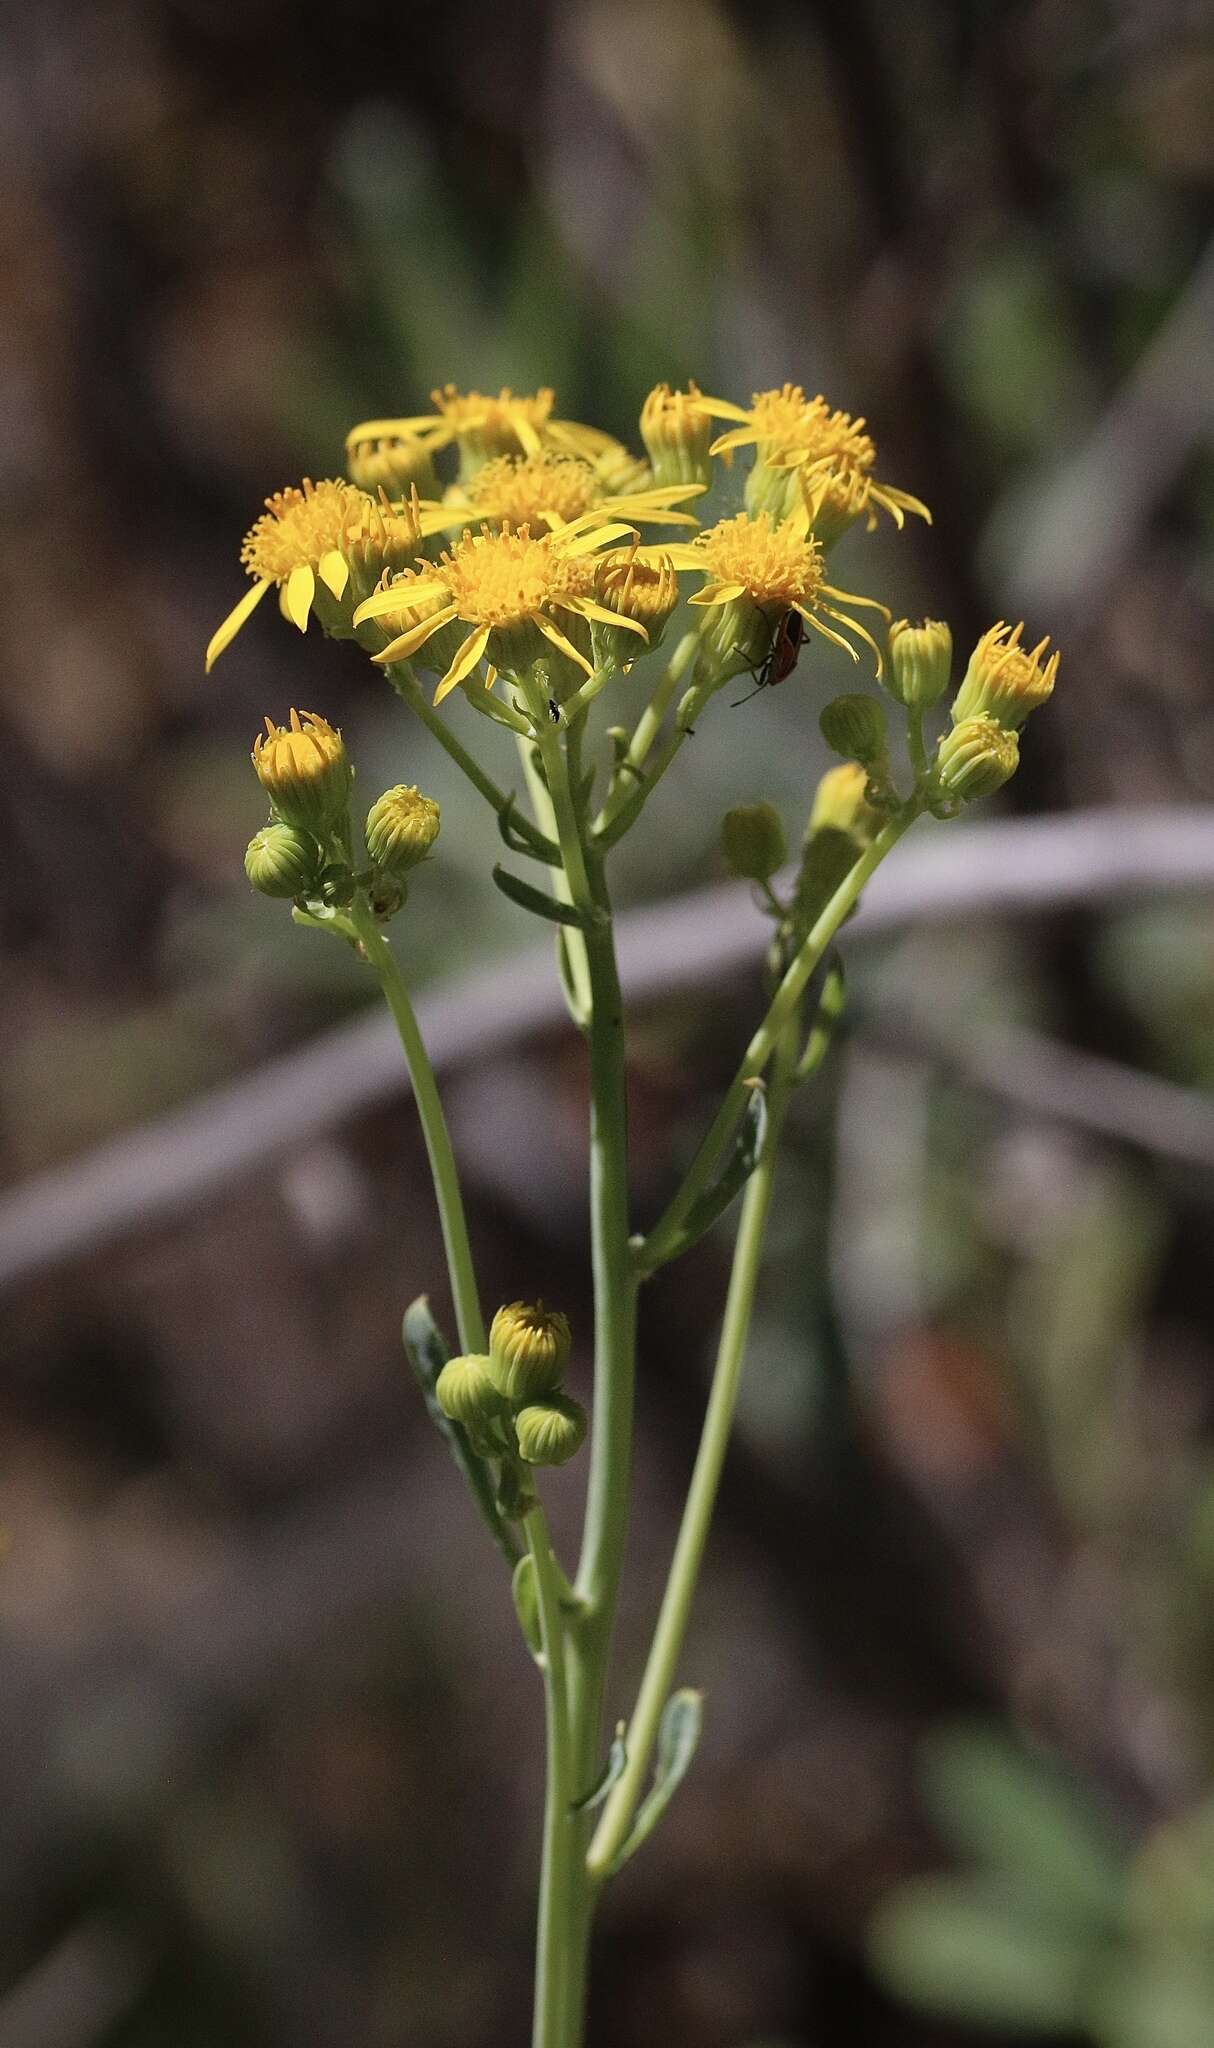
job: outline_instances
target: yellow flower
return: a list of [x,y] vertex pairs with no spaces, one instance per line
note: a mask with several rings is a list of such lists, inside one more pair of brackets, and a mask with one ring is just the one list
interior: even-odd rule
[[785,611],[794,610],[811,629],[844,649],[854,661],[859,658],[852,644],[824,621],[824,615],[859,635],[874,652],[877,676],[882,674],[882,652],[864,626],[829,600],[886,611],[878,602],[836,588],[825,581],[823,550],[810,528],[806,507],[777,522],[766,512],[737,514],[700,533],[692,543],[670,543],[664,552],[677,569],[702,569],[707,581],[689,600],[692,605],[728,608],[728,624],[715,635],[723,653],[726,640],[748,659],[769,642],[771,627]]
[[641,651],[634,639],[628,640],[627,621],[638,622],[645,630],[649,648],[657,648],[680,599],[676,576],[668,555],[660,553],[651,559],[642,559],[635,543],[631,548],[598,557],[593,565],[594,596],[615,617],[615,624],[609,628],[600,623],[594,636],[600,667],[609,661],[628,666]]
[[347,441],[347,470],[354,483],[368,492],[383,489],[390,497],[405,498],[414,489],[424,497],[437,497],[438,483],[433,465],[431,445],[416,434],[406,433],[358,440],[353,434]]
[[690,482],[609,493],[596,466],[579,457],[543,451],[534,455],[497,457],[485,463],[445,504],[422,507],[422,531],[427,534],[457,527],[472,519],[485,523],[525,526],[537,534],[579,521],[586,526],[592,513],[603,523],[619,519],[652,524],[696,526],[693,515],[672,508],[701,493],[702,486]]
[[344,480],[326,480],[316,484],[305,478],[301,487],[289,487],[266,499],[266,511],[255,521],[242,543],[240,559],[255,583],[213,634],[206,651],[205,666],[208,673],[219,655],[227,648],[272,584],[279,587],[282,613],[303,632],[314,605],[325,624],[336,623],[334,610],[326,604],[326,594],[339,606],[350,574],[341,546],[347,521],[366,501],[363,493]]
[[786,384],[780,388],[754,394],[749,410],[720,399],[701,398],[702,408],[713,416],[738,423],[712,443],[711,454],[729,454],[736,448],[754,444],[757,459],[747,484],[747,506],[753,511],[768,509],[777,517],[789,513],[796,503],[798,471],[811,508],[813,528],[823,546],[829,546],[854,521],[864,515],[871,531],[878,509],[886,511],[900,528],[908,511],[930,521],[930,511],[919,499],[876,478],[876,447],[862,419],[831,407],[820,394],[809,400],[800,385]]
[[[549,644],[591,676],[592,664],[555,621],[554,612],[616,626],[625,622],[589,595],[586,556],[631,530],[618,524],[598,526],[594,513],[548,534],[533,536],[527,527],[467,531],[436,563],[392,580],[356,609],[354,625],[410,612],[416,620],[372,658],[383,665],[412,657],[442,630],[456,622],[467,628],[438,685],[434,702],[439,703],[485,659],[495,671],[526,672]],[[630,628],[645,640],[645,628],[633,621]]]
[[431,393],[434,412],[405,418],[373,420],[357,425],[346,438],[348,451],[368,442],[397,441],[411,435],[424,443],[432,452],[457,441],[465,477],[486,461],[503,454],[538,454],[543,446],[583,455],[592,461],[613,443],[608,435],[576,422],[555,420],[551,416],[555,393],[546,387],[529,396],[517,395],[504,386],[496,397],[476,392],[462,393],[451,383]]
[[265,734],[256,737],[252,754],[254,769],[279,818],[285,823],[323,840],[345,814],[354,775],[340,733],[320,715],[292,709],[287,727],[277,727],[267,716]]
[[1023,725],[1030,713],[1052,695],[1060,661],[1058,650],[1046,657],[1050,636],[1044,636],[1030,652],[1022,647],[1023,621],[1013,629],[1000,621],[981,638],[971,655],[965,676],[951,710],[953,724],[989,717],[1011,731]]

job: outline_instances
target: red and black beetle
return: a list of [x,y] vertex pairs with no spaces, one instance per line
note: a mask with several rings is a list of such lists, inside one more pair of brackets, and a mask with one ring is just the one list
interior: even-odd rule
[[[777,617],[768,650],[760,667],[750,672],[756,682],[752,695],[765,688],[774,687],[787,678],[797,664],[805,636],[805,623],[800,613],[790,606]],[[738,704],[748,701],[750,697],[734,701]]]

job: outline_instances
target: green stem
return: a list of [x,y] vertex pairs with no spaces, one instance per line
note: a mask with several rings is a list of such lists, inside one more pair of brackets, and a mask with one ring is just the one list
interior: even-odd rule
[[559,1584],[544,1513],[537,1503],[522,1520],[534,1566],[544,1660],[546,1747],[546,1786],[541,1875],[537,1922],[533,2048],[565,2048],[566,1968],[570,1944],[566,1925],[575,1888],[572,1883],[575,1835],[571,1806],[575,1795],[571,1751]]
[[358,895],[346,913],[378,978],[401,1039],[428,1154],[445,1249],[461,1349],[466,1353],[480,1353],[486,1350],[486,1333],[481,1311],[465,1214],[450,1138],[435,1078],[403,978],[389,943],[364,897]]
[[750,1041],[719,1110],[671,1204],[636,1254],[640,1270],[653,1270],[677,1236],[694,1201],[706,1184],[746,1102],[748,1083],[763,1072],[817,964],[877,867],[920,813],[923,801],[915,796],[884,827],[846,875],[818,917],[787,970],[756,1033]]
[[746,1186],[716,1363],[700,1443],[661,1608],[627,1738],[627,1764],[606,1802],[588,1854],[586,1867],[593,1883],[602,1884],[628,1835],[682,1649],[701,1566],[734,1416],[772,1195],[777,1150],[792,1088],[800,1030],[794,1013],[787,1021],[779,1043],[769,1095],[768,1120],[761,1156]]
[[[565,1636],[574,1783],[583,1797],[597,1773],[608,1657],[627,1534],[631,1478],[635,1351],[636,1282],[629,1248],[627,1119],[623,1007],[612,933],[610,904],[601,858],[588,844],[576,781],[556,728],[536,733],[573,901],[587,916],[586,956],[590,990],[590,1182],[592,1263],[595,1299],[594,1407],[583,1543],[575,1585],[578,1607]],[[583,2025],[585,1974],[592,1902],[583,1859],[591,1817],[579,1814],[571,1826],[574,1863],[568,1877],[563,2048],[577,2048]]]
[[908,752],[914,775],[916,788],[921,788],[928,775],[928,764],[924,731],[924,712],[922,706],[908,706],[907,711],[907,732]]
[[[580,932],[567,928],[559,934],[557,944],[564,947],[572,989],[572,999],[569,1004],[574,1023],[581,1031],[588,1027],[592,1001],[584,938]],[[557,822],[552,797],[532,758],[535,742],[529,731],[527,740],[519,739],[518,748],[530,797],[538,826],[548,837],[557,837]],[[575,902],[566,864],[551,870],[553,896],[567,903]]]
[[671,764],[688,733],[683,728],[670,735],[658,764],[649,776],[641,778],[641,769],[656,739],[672,699],[700,642],[699,629],[684,634],[655,688],[651,701],[641,716],[624,757],[617,766],[608,798],[594,825],[594,835],[605,848],[616,841],[630,825],[646,799]]

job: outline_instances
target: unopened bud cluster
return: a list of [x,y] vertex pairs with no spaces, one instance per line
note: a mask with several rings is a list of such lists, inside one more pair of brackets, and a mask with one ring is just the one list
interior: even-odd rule
[[445,1415],[467,1428],[476,1440],[483,1440],[487,1429],[506,1424],[522,1462],[531,1465],[561,1465],[574,1456],[585,1439],[588,1424],[585,1409],[561,1390],[571,1351],[571,1332],[566,1316],[542,1303],[517,1301],[499,1308],[491,1324],[488,1353],[456,1357],[443,1366],[435,1391]]

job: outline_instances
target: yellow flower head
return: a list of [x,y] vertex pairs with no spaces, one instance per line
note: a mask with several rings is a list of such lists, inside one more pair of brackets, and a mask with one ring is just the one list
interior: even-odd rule
[[266,509],[244,537],[239,557],[255,584],[214,633],[206,651],[206,671],[229,645],[272,584],[279,587],[282,612],[303,632],[314,604],[326,625],[338,623],[337,611],[350,574],[341,547],[347,521],[364,501],[364,494],[345,480],[326,480],[316,484],[305,478],[301,487],[289,487],[266,499]]
[[856,649],[824,620],[834,619],[865,640],[874,652],[878,677],[882,671],[881,651],[864,626],[837,608],[835,601],[886,611],[874,601],[838,589],[826,582],[822,548],[810,530],[805,507],[779,522],[766,512],[737,514],[700,533],[692,543],[672,543],[667,552],[675,568],[701,568],[707,580],[689,601],[692,605],[731,608],[727,633],[744,654],[754,654],[757,629],[756,611],[768,630],[790,608],[816,632],[840,646],[856,661]]
[[434,410],[431,414],[363,422],[347,436],[348,451],[367,443],[396,442],[407,436],[416,438],[433,451],[458,442],[464,480],[484,463],[502,454],[537,454],[545,446],[594,459],[610,442],[609,436],[579,423],[552,419],[555,392],[546,388],[525,397],[504,387],[496,397],[476,392],[462,393],[451,383],[431,393]]
[[981,638],[973,652],[950,714],[955,725],[972,719],[992,718],[1009,731],[1021,727],[1031,712],[1052,695],[1060,661],[1058,650],[1047,657],[1050,636],[1044,636],[1030,652],[1021,646],[1022,622],[1012,628],[1000,621]]
[[786,384],[779,388],[754,394],[749,410],[723,400],[703,398],[703,408],[717,417],[738,423],[712,443],[712,454],[728,454],[738,447],[754,445],[757,459],[747,484],[747,503],[750,510],[769,509],[778,516],[790,512],[796,501],[799,476],[810,505],[814,530],[823,546],[829,546],[853,522],[864,515],[872,528],[878,509],[886,511],[900,528],[908,511],[930,521],[930,511],[915,497],[881,481],[875,475],[877,449],[862,419],[831,407],[820,394],[809,400],[800,385]]
[[434,800],[422,794],[416,786],[398,785],[383,794],[372,807],[367,817],[364,836],[370,859],[401,877],[426,857],[438,836],[441,820],[440,807]]
[[[543,535],[533,535],[528,527],[468,530],[435,564],[391,581],[355,611],[354,625],[409,612],[417,617],[374,658],[383,665],[412,657],[443,629],[457,621],[467,629],[437,687],[435,703],[442,699],[486,659],[492,668],[514,673],[527,670],[550,644],[590,676],[592,664],[555,621],[554,613],[617,625],[621,621],[589,595],[589,574],[582,558],[630,530],[615,524],[601,526],[580,522]],[[644,641],[644,627],[632,627]]]
[[340,733],[319,715],[291,709],[288,726],[278,728],[267,716],[264,735],[258,734],[251,757],[257,775],[278,817],[285,823],[323,839],[344,815],[354,775]]
[[445,504],[422,508],[422,530],[428,534],[459,526],[472,518],[483,524],[509,524],[517,529],[525,525],[535,534],[578,523],[583,527],[618,520],[695,527],[694,516],[673,508],[699,493],[701,486],[688,483],[609,492],[597,466],[579,457],[544,451],[534,455],[497,457],[483,465]]
[[640,415],[640,431],[658,483],[697,483],[707,487],[711,473],[710,448],[711,416],[702,403],[698,387],[691,381],[686,392],[674,390],[666,383],[658,384],[647,396]]
[[668,554],[643,559],[635,544],[629,549],[598,557],[593,566],[594,594],[600,605],[617,618],[613,627],[598,624],[595,631],[595,645],[600,667],[609,661],[627,667],[643,650],[626,629],[629,620],[644,627],[650,649],[658,647],[679,601],[677,578]]

